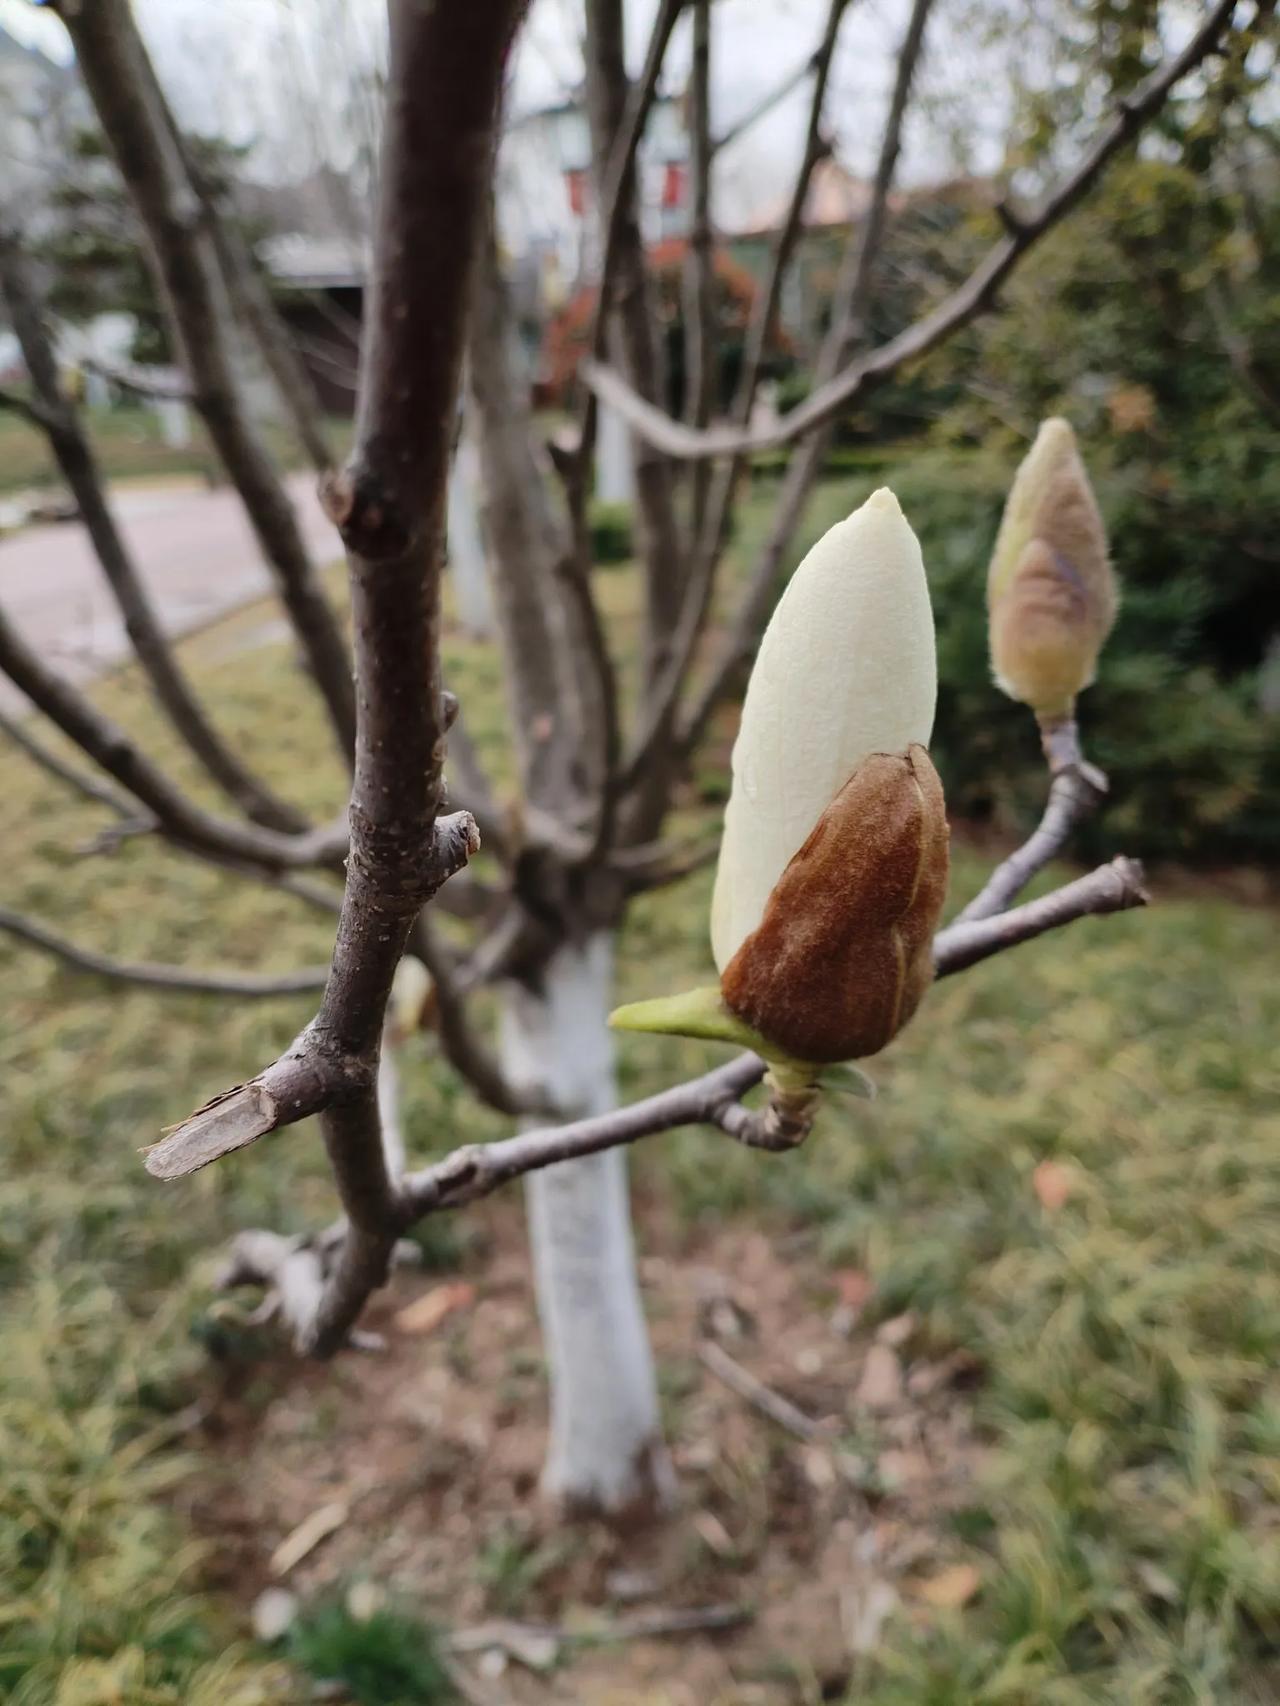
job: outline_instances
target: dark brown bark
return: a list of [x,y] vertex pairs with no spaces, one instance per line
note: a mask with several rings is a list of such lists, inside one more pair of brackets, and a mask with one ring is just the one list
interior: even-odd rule
[[220,737],[181,670],[110,509],[92,447],[74,407],[60,388],[56,357],[17,238],[0,231],[0,287],[43,416],[45,433],[115,598],[140,665],[171,722],[208,774],[254,822],[289,833],[306,828],[306,819],[257,780]]
[[[637,394],[656,405],[662,397],[662,366],[654,335],[656,319],[637,214],[634,152],[621,162],[616,182],[606,175],[619,141],[628,137],[629,87],[625,66],[622,0],[589,0],[586,11],[587,99],[595,159],[603,164],[596,181],[602,220],[602,241],[611,249],[611,272],[602,279],[600,310],[607,327],[611,316],[619,364]],[[678,615],[682,581],[683,554],[675,512],[672,470],[668,460],[638,440],[635,447],[636,529],[646,588],[644,673],[648,682],[659,678],[665,664]],[[659,24],[667,14],[660,9]]]
[[277,873],[340,861],[345,839],[341,832],[325,828],[291,836],[259,826],[219,817],[191,801],[171,778],[157,767],[139,748],[123,728],[93,706],[85,695],[46,666],[0,609],[0,673],[7,675],[55,725],[112,777],[152,811],[162,832],[177,844],[219,860],[234,859]]
[[390,71],[375,249],[354,452],[345,470],[326,483],[325,499],[347,547],[352,583],[358,718],[346,887],[329,978],[318,1014],[290,1053],[208,1112],[193,1117],[157,1148],[150,1165],[163,1176],[175,1176],[175,1156],[214,1160],[221,1139],[237,1147],[311,1112],[321,1113],[326,1146],[348,1221],[348,1236],[321,1300],[307,1346],[324,1355],[341,1345],[371,1290],[384,1280],[402,1217],[383,1151],[375,1085],[386,1007],[397,966],[420,908],[478,846],[474,821],[464,813],[438,821],[447,724],[438,648],[446,486],[470,273],[491,172],[501,74],[521,0],[477,0],[465,7],[414,0],[391,0]]
[[350,751],[354,734],[354,705],[348,649],[305,547],[293,508],[244,402],[235,367],[235,337],[208,213],[190,180],[176,134],[126,0],[95,0],[91,6],[63,0],[60,9],[76,50],[78,66],[146,234],[161,290],[192,385],[193,401],[244,504],[344,751]]

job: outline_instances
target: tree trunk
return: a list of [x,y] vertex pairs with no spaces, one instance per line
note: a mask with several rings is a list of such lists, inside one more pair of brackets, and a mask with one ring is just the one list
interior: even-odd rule
[[[550,1438],[542,1489],[573,1514],[646,1515],[668,1503],[674,1491],[673,1475],[660,1432],[656,1383],[636,1277],[624,1152],[614,1150],[533,1173],[527,1182],[527,1201],[538,1307],[545,1339],[551,1394]],[[511,1081],[547,1095],[565,1118],[603,1113],[617,1102],[611,1038],[606,1023],[612,980],[612,937],[599,931],[582,944],[566,943],[549,959],[538,988],[508,985],[502,1015],[503,1062]]]

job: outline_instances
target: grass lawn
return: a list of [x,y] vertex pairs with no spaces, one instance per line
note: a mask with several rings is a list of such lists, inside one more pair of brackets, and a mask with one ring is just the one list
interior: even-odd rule
[[[716,1236],[763,1231],[773,1252],[793,1251],[807,1295],[830,1298],[844,1274],[873,1284],[864,1330],[909,1311],[922,1357],[962,1351],[977,1378],[966,1398],[984,1449],[963,1495],[929,1529],[930,1560],[977,1571],[963,1606],[918,1602],[890,1614],[876,1654],[837,1697],[866,1706],[1257,1706],[1280,1697],[1280,1083],[1276,915],[1185,896],[1140,914],[1087,922],[938,986],[915,1023],[875,1066],[877,1102],[832,1105],[804,1151],[764,1158],[697,1131],[643,1145],[634,1160],[646,1253],[703,1249]],[[165,1125],[271,1057],[308,1015],[306,999],[246,1004],[109,987],[0,939],[0,1051],[5,1154],[0,1207],[0,1698],[27,1706],[232,1706],[309,1697],[297,1674],[249,1640],[242,1606],[216,1590],[176,1489],[202,1480],[212,1448],[191,1416],[223,1378],[209,1359],[211,1255],[240,1226],[307,1229],[334,1208],[318,1145],[300,1128],[172,1188],[148,1180],[135,1152]],[[295,901],[134,840],[108,858],[77,853],[99,816],[5,751],[5,900],[119,956],[270,969],[324,960],[329,926]],[[224,728],[281,790],[321,813],[342,798],[315,699],[282,649],[235,652],[218,628],[184,648]],[[406,1652],[400,1669],[348,1667],[357,1700],[405,1703],[449,1699],[413,1632],[442,1611],[430,1598],[352,1634],[323,1612],[297,1636],[297,1662],[319,1676],[343,1669],[354,1645]],[[705,979],[707,874],[636,908],[619,952],[624,999]],[[407,1062],[407,1122],[420,1153],[501,1132],[424,1044]],[[716,1057],[691,1041],[631,1037],[621,1043],[624,1094],[638,1096]],[[482,740],[499,737],[500,670],[492,656],[455,645],[449,671]],[[188,772],[133,678],[103,683],[98,696],[178,773]],[[454,1563],[498,1604],[519,1606],[521,1577],[495,1539]],[[682,1702],[678,1643],[663,1679],[613,1688],[611,1701]],[[634,619],[630,575],[617,570],[601,580],[617,635]],[[724,1692],[722,1702],[819,1699],[796,1665],[774,1693]],[[663,1356],[673,1427],[697,1377]],[[318,1416],[344,1393],[341,1362],[314,1383]],[[982,880],[983,860],[958,851],[955,902]],[[465,1275],[471,1260],[462,1218],[440,1234]],[[892,1509],[892,1492],[870,1476],[868,1521]],[[739,1566],[729,1598],[769,1593]],[[541,1376],[526,1344],[523,1372],[541,1401]],[[270,1374],[243,1401],[267,1406]]]
[[[191,444],[179,449],[164,443],[156,413],[144,406],[124,405],[84,412],[84,423],[90,434],[104,475],[110,480],[149,479],[171,475],[208,475],[216,463],[194,418]],[[46,437],[18,415],[0,409],[0,495],[61,484]],[[265,431],[273,450],[285,465],[295,465],[299,456],[287,433],[272,424]],[[349,429],[344,424],[334,424],[335,441]]]

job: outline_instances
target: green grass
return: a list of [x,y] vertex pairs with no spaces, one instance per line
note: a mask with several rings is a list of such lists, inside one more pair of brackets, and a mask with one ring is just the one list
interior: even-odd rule
[[[963,1613],[891,1620],[883,1653],[856,1699],[877,1706],[1241,1706],[1280,1696],[1280,1268],[1280,1001],[1277,918],[1206,897],[1080,925],[938,986],[911,1028],[874,1067],[880,1099],[832,1106],[803,1152],[762,1158],[701,1132],[674,1134],[642,1146],[634,1161],[645,1193],[666,1196],[688,1227],[738,1214],[771,1228],[815,1228],[823,1262],[869,1268],[883,1312],[916,1309],[931,1341],[968,1346],[987,1369],[978,1405],[992,1444],[988,1464],[952,1538],[982,1571],[983,1591]],[[200,1390],[208,1257],[240,1225],[308,1228],[329,1218],[333,1201],[318,1147],[300,1131],[174,1188],[149,1181],[135,1154],[161,1127],[272,1056],[307,1016],[306,1000],[248,1004],[110,988],[0,940],[0,1080],[5,1086],[5,1160],[0,1206],[0,1698],[30,1706],[139,1702],[243,1705],[278,1697],[279,1670],[230,1640],[224,1612],[200,1588],[200,1561],[163,1494],[187,1464],[176,1418]],[[268,969],[323,959],[329,926],[290,900],[134,840],[106,859],[75,851],[101,818],[7,753],[0,753],[6,816],[4,897],[111,953]],[[282,650],[232,655],[220,630],[184,649],[238,748],[303,805],[331,811],[343,792],[315,700]],[[621,998],[706,981],[708,875],[637,907],[620,951]],[[407,1122],[419,1148],[443,1131],[483,1140],[502,1131],[423,1048],[408,1071]],[[718,1057],[691,1041],[633,1037],[622,1042],[623,1092],[641,1095]],[[500,734],[500,671],[489,656],[454,650],[450,669],[482,741]],[[178,773],[188,773],[133,680],[118,677],[99,696]],[[1039,1206],[1032,1173],[1047,1158],[1071,1169],[1072,1196],[1055,1215]],[[634,617],[630,577],[612,572],[600,584],[619,635]],[[982,862],[958,854],[956,899],[980,882]],[[524,1558],[490,1560],[496,1598]]]
[[[145,406],[125,405],[84,411],[83,420],[90,435],[104,476],[112,480],[161,478],[171,476],[210,475],[217,465],[197,422],[193,422],[192,442],[186,447],[176,448],[164,443],[157,415]],[[33,488],[55,487],[61,482],[45,436],[17,415],[0,409],[0,496]],[[285,466],[298,465],[298,454],[287,432],[271,424],[265,432],[273,451]],[[349,430],[343,423],[334,423],[335,443]]]

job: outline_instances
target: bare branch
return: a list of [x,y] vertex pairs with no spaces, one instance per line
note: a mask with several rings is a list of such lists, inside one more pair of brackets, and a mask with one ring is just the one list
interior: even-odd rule
[[79,365],[86,371],[93,373],[119,388],[143,397],[168,401],[193,402],[193,395],[189,386],[181,381],[159,378],[140,366],[112,364],[93,357],[82,357]]
[[55,352],[25,259],[16,239],[0,231],[0,289],[44,415],[47,440],[77,506],[143,672],[170,721],[203,768],[252,821],[280,831],[295,832],[307,828],[306,819],[252,775],[214,728],[180,666],[108,503],[96,459],[77,412],[61,389]]
[[321,1356],[338,1348],[372,1290],[383,1282],[404,1217],[402,1190],[387,1174],[375,1084],[392,979],[420,909],[479,846],[475,822],[466,812],[437,820],[448,717],[439,664],[439,593],[446,485],[469,277],[457,258],[474,254],[491,167],[502,70],[520,0],[476,0],[464,9],[391,0],[390,71],[373,274],[354,452],[345,470],[325,483],[325,502],[347,545],[351,578],[359,713],[346,888],[330,972],[319,1013],[290,1050],[263,1073],[171,1132],[148,1156],[149,1171],[172,1179],[316,1112],[347,1220],[346,1234],[305,1342]]
[[350,752],[354,733],[354,704],[348,648],[309,557],[294,510],[244,403],[235,365],[235,331],[207,212],[191,182],[175,127],[126,0],[97,0],[90,6],[59,0],[57,6],[75,46],[77,64],[147,236],[161,289],[193,387],[193,400],[239,494],[323,698],[342,750]]
[[188,798],[174,781],[143,754],[124,729],[96,708],[81,691],[49,668],[0,610],[0,670],[83,751],[152,811],[166,837],[187,848],[281,872],[331,863],[342,858],[346,834],[339,829],[322,828],[291,836],[268,828],[215,816]]
[[94,802],[104,806],[131,826],[139,822],[139,808],[137,802],[119,793],[90,773],[79,770],[33,735],[22,720],[9,714],[0,705],[0,731],[39,766],[55,778]]
[[0,408],[20,416],[38,431],[47,432],[50,423],[46,411],[36,400],[22,396],[4,387],[0,387]]
[[[695,539],[696,548],[667,669],[645,700],[643,718],[622,767],[621,787],[629,787],[643,774],[658,736],[667,726],[683,688],[706,623],[717,565],[724,543],[732,499],[747,458],[737,457],[715,469],[708,493],[704,524]],[[833,54],[847,0],[831,0],[823,37],[811,63],[814,83],[803,153],[787,210],[775,242],[767,278],[754,297],[744,344],[742,367],[731,417],[742,428],[748,426],[759,385],[762,367],[783,284],[802,226],[802,218],[814,168],[828,148],[822,137],[821,120]]]
[[728,1112],[765,1074],[765,1062],[747,1053],[700,1077],[609,1113],[553,1127],[532,1129],[485,1145],[465,1146],[424,1170],[410,1174],[406,1182],[407,1207],[413,1217],[480,1199],[515,1177],[558,1163],[632,1143],[642,1138],[693,1124],[720,1124]]
[[618,410],[637,433],[663,453],[681,461],[782,448],[817,429],[908,362],[919,359],[994,303],[998,290],[1025,253],[1073,209],[1116,154],[1134,140],[1161,109],[1175,85],[1214,50],[1230,22],[1237,0],[1218,0],[1187,46],[1124,102],[1067,179],[1035,209],[1020,217],[1017,230],[996,243],[966,281],[924,318],[887,343],[851,363],[774,426],[754,431],[728,427],[697,431],[677,422],[631,387],[619,374],[593,360],[583,364],[582,375],[598,397]]
[[325,986],[326,968],[320,967],[284,974],[196,971],[173,965],[123,961],[73,943],[42,925],[6,907],[0,906],[0,930],[80,970],[111,979],[179,992],[256,997],[277,997],[317,991]]
[[953,974],[993,955],[1086,916],[1099,915],[1142,906],[1149,902],[1142,866],[1135,860],[1119,857],[1108,864],[1040,898],[1000,914],[952,924],[939,933],[933,946],[938,977]]
[[711,140],[711,150],[717,153],[730,146],[765,116],[772,111],[817,70],[820,50],[810,56],[763,96],[741,117],[721,134]]
[[[639,97],[628,88],[621,0],[595,0],[587,9],[586,59],[588,109],[596,156],[609,162],[598,186],[603,248],[593,349],[603,348],[605,337],[615,338],[619,361],[636,393],[656,403],[662,393],[662,369],[655,337],[656,317],[638,218],[633,135],[638,136],[643,120]],[[634,446],[637,550],[645,574],[644,678],[650,684],[662,678],[683,597],[683,551],[675,508],[673,471],[668,461],[637,441]],[[654,83],[678,5],[675,0],[661,0],[640,91],[652,70]],[[641,819],[635,831],[644,837],[655,832],[666,803],[665,779],[660,777],[650,797],[632,806]],[[625,158],[617,162],[620,145]],[[622,167],[615,178],[614,162]]]
[[1107,779],[1103,774],[1077,757],[1074,761],[1058,769],[1051,782],[1047,804],[1040,823],[1027,841],[998,866],[977,896],[956,916],[956,925],[986,918],[1004,911],[1039,871],[1061,851],[1074,828],[1099,808],[1107,792]]
[[[711,0],[693,0],[693,56],[688,95],[692,185],[691,218],[683,279],[685,418],[692,427],[705,427],[711,418],[716,388],[716,322],[714,280],[714,236],[711,217],[712,150],[710,128]],[[689,529],[691,545],[697,545],[703,525],[710,469],[700,462],[692,468]]]
[[430,973],[435,989],[439,1035],[445,1057],[483,1103],[504,1114],[517,1115],[537,1111],[507,1081],[498,1064],[469,1021],[464,993],[459,987],[452,967],[424,913],[419,918],[410,941],[410,950],[420,958]]
[[807,1442],[831,1438],[831,1426],[808,1416],[787,1399],[764,1384],[713,1341],[704,1340],[698,1344],[698,1358],[708,1370],[740,1397],[786,1431]]
[[[849,237],[836,286],[834,318],[819,355],[816,376],[819,389],[833,378],[858,341],[870,293],[872,271],[883,240],[889,199],[901,146],[901,137],[933,0],[914,0],[897,62],[893,88],[880,142],[870,204],[862,224]],[[679,745],[686,754],[697,744],[712,712],[744,657],[748,656],[763,622],[782,559],[827,453],[831,428],[825,425],[814,432],[792,458],[776,502],[769,529],[748,579],[746,591],[710,671],[708,681],[679,729]],[[706,546],[711,564],[721,538],[711,537]],[[723,532],[723,519],[717,516],[718,531]],[[744,428],[748,417],[739,415]]]

